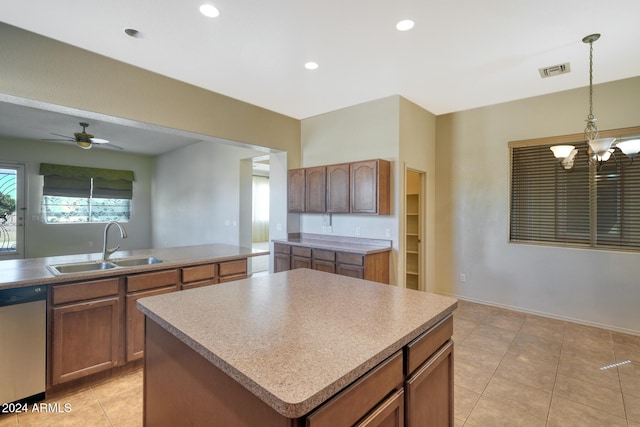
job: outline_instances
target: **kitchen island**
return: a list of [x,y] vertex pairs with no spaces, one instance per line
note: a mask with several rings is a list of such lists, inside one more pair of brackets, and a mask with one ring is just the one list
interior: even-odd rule
[[144,374],[144,425],[296,426],[349,425],[388,418],[395,425],[417,426],[426,425],[453,425],[453,389],[452,312],[456,306],[455,299],[307,269],[299,269],[271,275],[246,279],[226,284],[140,299],[137,304],[146,317]]

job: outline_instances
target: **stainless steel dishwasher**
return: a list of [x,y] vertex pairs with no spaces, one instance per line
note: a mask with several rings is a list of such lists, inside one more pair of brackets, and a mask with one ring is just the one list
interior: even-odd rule
[[46,286],[31,286],[6,290],[0,290],[0,404],[20,401],[25,402],[32,402],[44,399],[45,386],[46,352]]

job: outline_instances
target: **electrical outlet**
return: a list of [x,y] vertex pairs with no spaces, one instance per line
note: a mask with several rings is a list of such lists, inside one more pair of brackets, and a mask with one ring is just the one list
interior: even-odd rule
[[327,233],[327,226],[325,225],[322,226],[322,231],[323,233]]
[[93,247],[93,241],[89,241],[88,244],[89,247]]
[[357,236],[360,236],[361,234],[361,229],[360,227],[356,227],[355,231]]
[[388,228],[385,229],[385,234],[386,238],[390,238],[391,236],[391,230]]
[[466,274],[462,273],[459,276],[459,280],[461,283],[465,283],[467,279],[466,276]]
[[277,225],[276,223],[276,230],[278,231],[282,231],[282,224],[278,223]]

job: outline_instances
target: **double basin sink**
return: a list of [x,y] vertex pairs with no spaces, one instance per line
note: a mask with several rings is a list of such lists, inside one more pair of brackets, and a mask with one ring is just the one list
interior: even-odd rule
[[89,272],[122,268],[149,265],[163,263],[164,261],[160,259],[150,256],[152,257],[136,257],[115,259],[107,261],[96,261],[51,265],[46,266],[54,275],[71,274],[76,274],[85,272]]

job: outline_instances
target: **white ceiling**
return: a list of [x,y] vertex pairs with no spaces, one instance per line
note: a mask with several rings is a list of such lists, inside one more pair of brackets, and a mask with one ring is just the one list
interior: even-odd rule
[[[588,85],[588,46],[580,40],[589,33],[602,33],[601,39],[594,44],[594,84],[640,75],[640,24],[640,0],[535,0],[401,0],[394,2],[375,0],[280,0],[272,3],[262,0],[192,0],[170,1],[130,0],[35,0],[3,3],[3,22],[299,119],[392,95],[399,94],[437,115],[570,89]],[[571,73],[542,80],[538,68],[569,62]],[[197,11],[201,3],[212,3],[221,11],[218,18],[206,18]],[[409,18],[417,23],[412,31],[400,32],[394,28],[397,21]],[[124,34],[123,28],[138,29],[143,37],[134,39]],[[302,66],[306,61],[318,61],[319,69],[310,72]],[[594,101],[597,113],[597,92]]]

